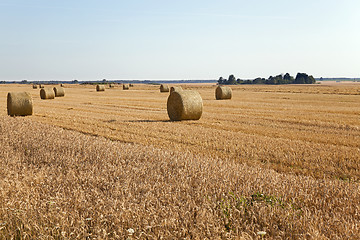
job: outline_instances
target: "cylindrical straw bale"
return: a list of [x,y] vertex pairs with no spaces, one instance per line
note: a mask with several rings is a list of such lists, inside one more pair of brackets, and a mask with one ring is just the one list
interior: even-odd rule
[[114,88],[114,84],[109,84],[109,88]]
[[60,84],[61,87],[65,87],[64,84]]
[[40,88],[44,88],[44,85],[40,84],[39,86]]
[[37,85],[35,83],[33,86],[33,89],[37,89]]
[[164,84],[161,84],[160,88],[160,92],[169,92],[169,86]]
[[51,88],[42,88],[40,91],[40,95],[41,99],[54,99],[55,97],[55,93],[53,89]]
[[65,96],[65,91],[63,87],[55,87],[53,88],[55,95],[55,97],[61,97]]
[[129,84],[123,84],[123,90],[129,90]]
[[96,91],[105,91],[105,86],[103,85],[96,85]]
[[33,113],[33,102],[30,93],[26,92],[9,92],[7,96],[7,107],[8,115],[13,116],[21,116],[32,115]]
[[173,121],[188,120],[197,120],[201,117],[203,109],[203,103],[202,99],[200,95],[197,91],[191,90],[185,90],[181,91],[173,91],[169,96],[167,102],[167,110],[169,118]]
[[170,93],[172,93],[174,91],[182,91],[183,90],[181,86],[172,86],[170,89]]
[[217,100],[227,99],[231,99],[232,97],[232,89],[230,87],[226,86],[218,86],[216,89],[215,93],[216,99]]
[[134,87],[134,85],[133,84],[129,84],[129,87]]

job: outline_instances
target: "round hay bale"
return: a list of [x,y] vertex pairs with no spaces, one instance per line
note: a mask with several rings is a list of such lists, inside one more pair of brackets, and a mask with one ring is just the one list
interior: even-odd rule
[[39,86],[40,88],[44,88],[44,85],[40,84]]
[[123,90],[129,90],[129,84],[123,84]]
[[167,85],[161,84],[160,88],[160,92],[169,92],[169,86]]
[[33,87],[33,89],[37,89],[38,88],[36,84],[34,84]]
[[42,88],[40,91],[40,95],[41,99],[54,99],[55,97],[55,93],[53,89],[51,88]]
[[65,87],[64,84],[60,84],[61,87]]
[[203,109],[203,103],[202,99],[200,95],[197,91],[191,90],[185,90],[181,91],[173,91],[169,96],[167,102],[167,110],[169,118],[173,121],[188,120],[197,120],[201,117]]
[[170,93],[172,93],[174,91],[182,91],[183,90],[181,86],[172,86],[170,89]]
[[9,92],[7,96],[7,107],[8,115],[13,116],[21,116],[32,115],[33,113],[33,102],[30,93],[26,92]]
[[96,85],[96,91],[105,91],[105,86],[103,85]]
[[65,91],[63,87],[55,87],[53,88],[55,95],[55,97],[64,97],[65,95]]
[[218,86],[216,89],[215,93],[216,99],[217,100],[227,99],[231,99],[232,97],[232,89],[230,87],[226,86]]
[[134,87],[134,85],[133,84],[129,84],[129,87]]
[[115,87],[114,84],[109,84],[109,88],[114,88]]

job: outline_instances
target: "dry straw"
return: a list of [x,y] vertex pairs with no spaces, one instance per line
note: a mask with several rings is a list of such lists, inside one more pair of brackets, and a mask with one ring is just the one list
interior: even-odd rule
[[217,100],[227,99],[231,99],[232,97],[232,91],[230,87],[226,86],[218,86],[216,89],[215,93],[216,99]]
[[33,113],[33,102],[30,93],[26,92],[9,92],[7,96],[7,107],[8,115],[13,116],[21,116],[32,115]]
[[160,92],[169,92],[169,86],[167,85],[161,84],[160,88]]
[[37,89],[37,85],[35,83],[33,86],[33,89]]
[[114,84],[109,84],[109,88],[114,88],[115,87]]
[[63,87],[55,87],[53,88],[55,95],[55,97],[61,97],[65,96],[65,91]]
[[174,92],[175,91],[182,91],[183,90],[181,86],[172,86],[170,89],[170,93]]
[[54,99],[55,97],[55,93],[53,89],[51,88],[42,88],[40,91],[40,95],[41,99]]
[[96,91],[105,91],[105,86],[103,85],[96,85]]
[[184,90],[179,92],[175,91],[170,94],[167,101],[167,110],[169,118],[173,121],[188,120],[197,120],[201,117],[203,109],[203,103],[202,99],[200,95],[197,91],[191,90]]
[[129,84],[123,84],[123,90],[129,90]]

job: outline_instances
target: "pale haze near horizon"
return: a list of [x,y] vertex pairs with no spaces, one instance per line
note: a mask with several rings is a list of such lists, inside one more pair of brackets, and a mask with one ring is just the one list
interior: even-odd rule
[[360,77],[359,57],[360,53],[360,1],[354,0],[271,0],[248,1],[224,0],[220,1],[204,0],[193,1],[137,0],[127,1],[105,0],[52,1],[46,0],[0,0],[0,80],[70,80],[129,79],[217,79],[221,76],[226,78],[233,73],[237,78],[250,79],[289,72],[293,77],[298,72],[304,72],[317,77]]

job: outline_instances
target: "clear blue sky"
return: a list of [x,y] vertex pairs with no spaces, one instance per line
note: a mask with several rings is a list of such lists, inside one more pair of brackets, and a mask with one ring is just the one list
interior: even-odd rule
[[214,79],[231,74],[243,79],[268,76],[288,72],[293,76],[298,72],[305,72],[316,77],[360,77],[360,0],[259,0],[255,1],[243,0],[105,0],[0,0],[0,80],[63,80],[134,79]]

